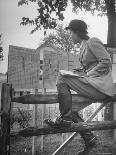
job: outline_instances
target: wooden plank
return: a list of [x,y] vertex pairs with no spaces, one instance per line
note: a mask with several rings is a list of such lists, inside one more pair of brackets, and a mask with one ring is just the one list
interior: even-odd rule
[[[35,94],[26,95],[19,97],[14,98],[13,97],[12,102],[15,102],[25,104],[51,104],[58,103],[58,96],[55,92],[55,94],[47,94],[43,95],[45,94],[41,94],[33,95]],[[106,103],[110,101],[110,102],[115,101],[116,101],[116,96],[113,97],[115,98],[110,98],[110,97],[103,101],[104,100],[93,100],[82,96],[77,94],[72,94],[72,102],[75,103],[93,103],[98,102],[103,103],[101,102],[106,102]]]
[[[53,75],[53,73],[49,71],[51,70],[51,67],[52,66],[51,63],[53,63],[53,62],[50,62],[51,60],[49,59],[49,56],[47,57],[45,55],[46,55],[46,51],[48,55],[49,55],[49,53],[52,53],[51,51],[48,52],[48,51],[47,51],[44,49],[44,52],[42,53],[43,54],[43,59],[42,60],[43,60],[43,75],[42,75],[42,95],[45,95],[46,94],[46,88],[48,87],[46,85],[48,83],[48,84],[51,84],[48,86],[53,87],[53,85],[52,84],[54,84],[54,80],[52,79],[52,80],[50,80],[50,77]],[[41,117],[41,121],[42,122],[41,124],[43,128],[43,125],[44,125],[43,123],[45,118],[45,112],[46,112],[46,104],[42,105],[42,117]],[[41,152],[43,152],[43,149],[44,149],[44,136],[43,135],[41,136]],[[46,64],[46,60],[45,59],[48,59],[48,64],[47,67],[49,68],[46,70],[46,65],[45,65]],[[46,77],[46,72],[48,76],[47,76],[47,79],[45,78]],[[48,73],[47,73],[47,70],[48,70]],[[47,82],[46,80],[48,80]],[[51,81],[53,81],[51,82]],[[46,57],[46,58],[45,57]],[[52,82],[53,82],[53,83]]]
[[[116,120],[116,102],[113,102],[113,120]],[[116,145],[116,130],[114,130],[114,135],[115,147]],[[116,83],[114,83],[114,93],[116,93]]]
[[[41,118],[42,124],[41,124],[43,128],[44,124],[45,123],[43,123],[45,118],[46,108],[46,104],[42,105],[42,120]],[[42,134],[41,139],[41,152],[43,152],[44,146],[44,136]],[[42,94],[45,95],[46,93],[46,89],[44,87],[44,79],[43,81],[43,85]]]
[[11,83],[14,88],[24,88],[31,89],[38,88],[39,80],[40,67],[39,62],[40,58],[40,54],[38,53],[33,49],[19,47],[10,45],[9,47],[9,51],[8,68],[8,82]]
[[10,117],[11,101],[11,84],[9,84],[3,83],[2,85],[1,100],[1,115],[2,113],[1,118],[1,128],[0,143],[0,155],[10,155]]
[[52,128],[48,126],[45,125],[44,127],[30,127],[25,129],[18,132],[17,133],[16,135],[27,137],[34,136],[44,135],[51,134],[63,133],[72,132],[78,132],[82,131],[84,132],[88,131],[101,130],[116,129],[116,121],[95,121],[91,122],[84,122],[76,123],[72,123],[70,127],[58,127],[60,128],[56,127]]
[[12,101],[15,102],[25,104],[53,104],[58,102],[57,95],[58,94],[51,94],[49,95],[45,94],[47,95],[40,94],[36,95],[32,94],[28,95],[25,95],[21,97],[13,98]]
[[[114,102],[113,105],[113,120],[116,120],[116,102]],[[114,130],[114,136],[115,146],[116,144],[116,130]]]
[[[35,154],[38,148],[37,137],[35,136],[33,136],[32,141],[32,155],[36,155]],[[37,115],[38,111],[37,108],[38,110],[38,105],[36,104],[34,105],[32,106],[34,106],[33,109],[33,126],[37,126]],[[35,89],[35,94],[38,94],[38,89]]]

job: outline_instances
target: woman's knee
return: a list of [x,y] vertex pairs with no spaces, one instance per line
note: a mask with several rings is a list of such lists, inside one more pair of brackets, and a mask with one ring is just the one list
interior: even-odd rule
[[65,83],[59,83],[58,85],[57,83],[57,88],[58,94],[70,95],[71,91],[70,93],[70,89],[69,86]]
[[56,85],[58,85],[64,83],[65,83],[64,76],[60,73],[59,72],[56,80]]

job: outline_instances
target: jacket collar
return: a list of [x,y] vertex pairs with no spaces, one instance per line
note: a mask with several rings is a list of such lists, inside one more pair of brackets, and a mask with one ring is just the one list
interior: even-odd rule
[[83,40],[80,46],[79,58],[80,62],[82,62],[83,56],[86,46],[86,40]]

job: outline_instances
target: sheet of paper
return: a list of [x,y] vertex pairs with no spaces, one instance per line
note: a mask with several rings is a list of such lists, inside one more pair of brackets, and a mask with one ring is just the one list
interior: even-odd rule
[[85,77],[78,74],[73,73],[72,71],[60,70],[59,72],[63,75],[73,76],[80,77]]

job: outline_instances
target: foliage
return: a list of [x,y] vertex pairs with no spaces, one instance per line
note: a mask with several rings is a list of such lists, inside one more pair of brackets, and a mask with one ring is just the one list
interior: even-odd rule
[[69,32],[68,33],[65,29],[64,30],[62,25],[58,25],[54,30],[55,31],[49,34],[49,35],[45,37],[43,41],[44,41],[44,44],[51,45],[53,45],[60,48],[61,49],[66,52],[70,52],[71,48],[72,50],[74,46],[73,45],[72,39],[71,38]]
[[59,20],[63,20],[64,19],[63,12],[66,8],[67,4],[67,0],[53,0],[55,1],[51,0],[20,0],[18,3],[19,7],[20,6],[24,4],[28,5],[30,3],[28,2],[33,2],[37,3],[38,7],[37,12],[38,10],[38,15],[35,19],[31,20],[27,17],[23,17],[22,20],[21,24],[24,25],[30,24],[35,25],[36,25],[35,29],[30,32],[32,33],[37,30],[42,28],[43,27],[45,29],[49,29],[47,28],[51,29],[57,26],[56,21],[57,19],[51,16],[52,13],[55,13]]
[[18,111],[13,111],[11,115],[11,128],[12,128],[14,123],[18,123],[22,129],[23,128],[28,127],[30,125],[29,122],[31,118],[31,113],[30,112],[26,110],[22,110],[18,109]]
[[71,0],[71,1],[73,5],[73,11],[78,13],[79,10],[84,10],[86,12],[87,11],[91,11],[92,15],[95,11],[98,11],[100,15],[102,15],[106,14],[106,9],[105,0]]
[[1,42],[2,35],[0,33],[0,60],[3,60],[3,52],[2,41]]
[[[106,14],[109,9],[111,4],[114,4],[111,6],[115,6],[115,0],[19,0],[18,5],[21,6],[25,4],[26,5],[28,5],[32,2],[37,4],[37,6],[38,16],[34,19],[29,19],[29,17],[23,17],[22,20],[21,24],[24,25],[30,24],[35,25],[35,29],[31,31],[32,33],[37,30],[42,28],[43,26],[44,30],[51,29],[55,28],[57,26],[57,22],[58,20],[62,21],[64,18],[63,12],[66,10],[67,5],[68,5],[70,1],[74,9],[71,9],[76,13],[78,13],[79,10],[82,10],[86,12],[87,11],[91,11],[89,12],[93,13],[96,11],[98,11],[100,16]],[[54,12],[56,16],[54,17],[52,17],[52,15]]]
[[87,107],[86,108],[86,109],[84,113],[84,118],[89,118],[89,116],[91,116],[94,110],[94,105],[91,106],[91,105]]

